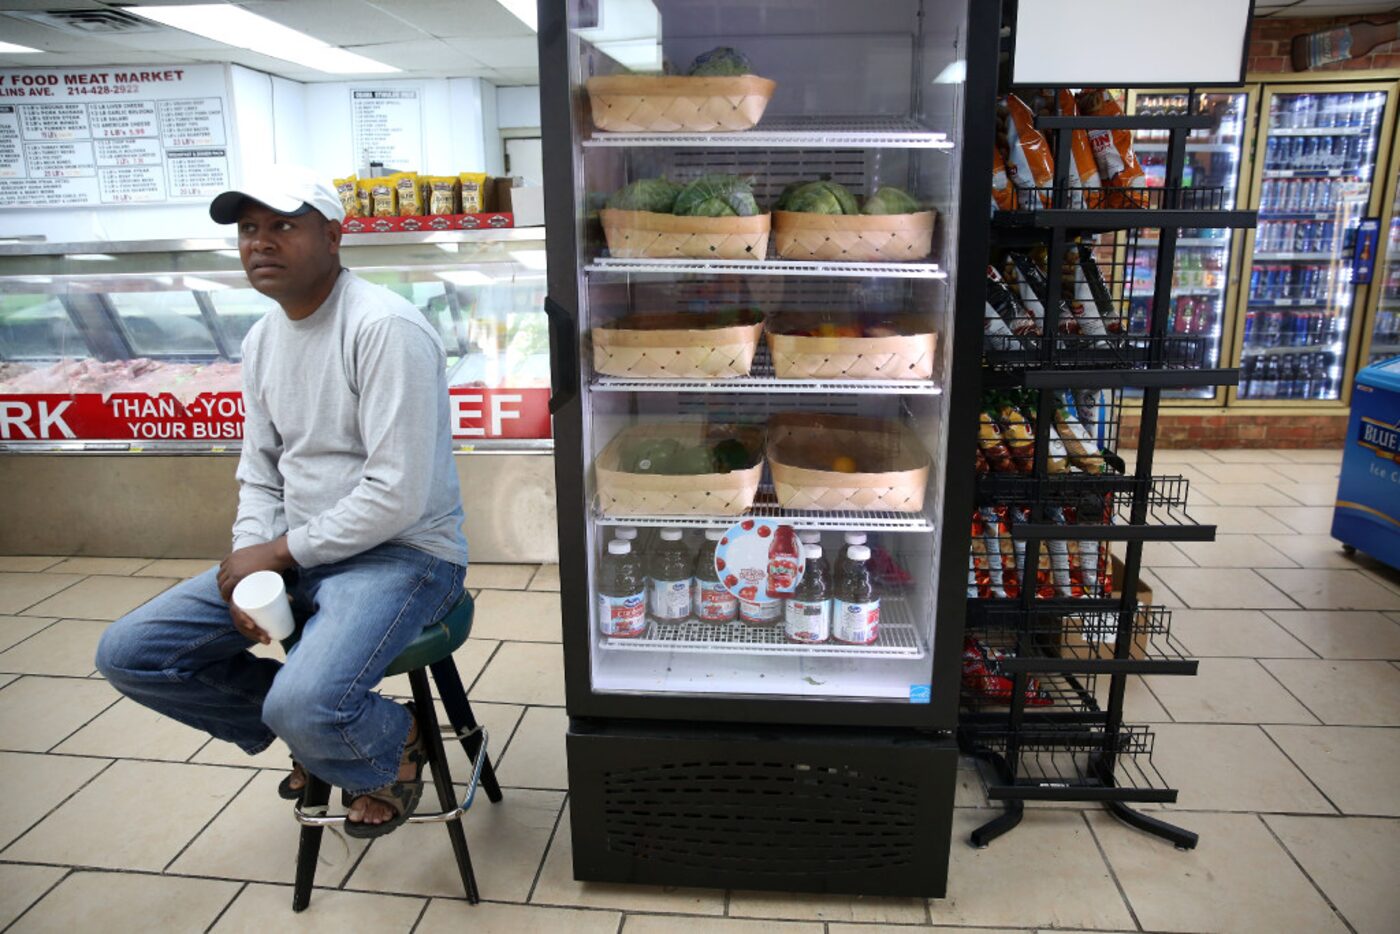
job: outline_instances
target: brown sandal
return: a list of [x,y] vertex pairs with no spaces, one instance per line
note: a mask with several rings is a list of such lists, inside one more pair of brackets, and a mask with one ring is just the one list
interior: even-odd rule
[[[346,835],[358,839],[367,839],[382,836],[396,829],[407,821],[416,809],[423,791],[423,767],[428,759],[425,739],[420,728],[418,738],[404,749],[405,759],[415,766],[415,778],[411,780],[397,781],[380,789],[360,795],[351,796],[348,791],[342,790],[342,803],[350,809],[355,798],[366,797],[387,805],[397,813],[392,819],[376,824],[346,819],[344,825]],[[408,703],[409,713],[414,713],[413,705]]]
[[[292,772],[283,778],[277,788],[279,796],[285,800],[300,800],[304,793],[309,782],[309,776],[304,767],[293,759],[293,765]],[[299,772],[303,781],[300,788],[293,788],[291,783]]]

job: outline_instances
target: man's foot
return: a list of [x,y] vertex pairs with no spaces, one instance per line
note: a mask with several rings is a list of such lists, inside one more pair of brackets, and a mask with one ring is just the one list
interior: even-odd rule
[[405,821],[416,805],[422,789],[422,768],[426,758],[426,751],[420,737],[416,717],[412,723],[395,783],[372,793],[355,797],[349,806],[346,821],[346,834],[356,837],[374,837],[390,831]]
[[279,783],[278,790],[279,796],[287,800],[296,800],[300,798],[306,786],[306,773],[301,764],[293,760],[291,772]]

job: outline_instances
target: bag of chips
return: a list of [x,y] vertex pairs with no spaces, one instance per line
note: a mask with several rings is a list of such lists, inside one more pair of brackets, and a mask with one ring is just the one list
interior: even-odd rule
[[[1102,188],[1097,162],[1087,132],[1082,129],[1071,130],[1071,159],[1068,174],[1068,184],[1071,189],[1070,208],[1097,208],[1102,206],[1102,195],[1092,190]],[[1068,90],[1062,89],[1058,92],[1059,112],[1061,116],[1079,116],[1075,98]]]
[[462,214],[480,213],[484,212],[486,182],[488,177],[486,173],[472,173],[464,172],[459,174],[461,207]]
[[342,204],[346,217],[354,217],[361,216],[357,191],[357,178],[354,174],[344,178],[333,179],[333,185]]
[[[1132,132],[1124,129],[1089,129],[1087,135],[1098,166],[1100,179],[1105,187],[1124,189],[1146,188],[1146,176],[1132,148]],[[1093,116],[1115,117],[1124,115],[1122,108],[1107,89],[1086,89],[1078,95],[1079,112]],[[1105,206],[1112,208],[1147,207],[1145,194],[1122,194],[1106,194]]]
[[994,147],[993,160],[992,189],[993,209],[1010,211],[1015,209],[1016,203],[1016,196],[1009,179],[1005,162],[999,148]]
[[391,217],[398,216],[396,179],[393,175],[375,178],[371,180],[370,193],[372,208],[372,217]]
[[417,172],[399,172],[391,176],[396,190],[397,210],[399,216],[416,216],[424,213]]
[[361,178],[356,180],[356,199],[358,211],[356,216],[365,217],[373,216],[372,190],[376,179],[372,178]]
[[435,215],[447,215],[459,213],[459,190],[460,184],[458,178],[451,176],[427,176],[425,182],[427,213]]
[[1034,127],[1034,117],[1028,106],[1016,95],[1007,95],[998,105],[1006,110],[1007,150],[1004,157],[1006,171],[1012,185],[1021,190],[1017,199],[1022,210],[1049,206],[1049,189],[1053,183],[1054,171],[1053,159],[1046,137]]

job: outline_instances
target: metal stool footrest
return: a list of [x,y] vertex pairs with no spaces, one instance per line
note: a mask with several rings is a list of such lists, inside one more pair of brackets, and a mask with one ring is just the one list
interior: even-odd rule
[[[482,770],[486,761],[489,736],[484,726],[480,726],[463,734],[450,733],[461,741],[479,733],[481,737],[481,744],[474,761],[472,773],[465,796],[460,804],[451,810],[426,814],[416,813],[408,818],[406,824],[440,823],[457,820],[472,806],[477,791]],[[300,825],[315,827],[342,826],[346,821],[346,815],[326,815],[324,806],[305,812],[299,802],[294,809],[294,817]]]

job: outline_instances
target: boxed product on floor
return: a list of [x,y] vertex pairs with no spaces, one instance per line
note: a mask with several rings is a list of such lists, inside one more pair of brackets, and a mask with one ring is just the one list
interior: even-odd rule
[[715,379],[749,375],[763,327],[764,317],[760,312],[748,310],[717,312],[631,315],[591,329],[594,369],[601,375],[626,378],[688,379]]
[[[1105,659],[1115,657],[1118,615],[1115,611],[1097,612],[1078,617],[1068,616],[1061,637],[1061,657],[1083,657],[1087,646],[1090,656]],[[1139,579],[1136,587],[1138,610],[1138,629],[1145,629],[1146,608],[1151,606],[1152,591],[1149,585]],[[1112,599],[1121,599],[1124,565],[1116,555],[1110,555],[1113,586]],[[1143,630],[1134,635],[1129,657],[1139,659],[1146,658],[1149,634]]]
[[932,460],[914,433],[900,422],[882,419],[814,413],[786,413],[771,417],[768,427],[767,453],[778,503],[783,508],[828,511],[873,511],[921,512]]
[[602,450],[595,460],[596,482],[600,506],[606,516],[655,515],[741,515],[754,502],[763,470],[763,430],[754,427],[702,422],[669,422],[632,425],[619,433]]

